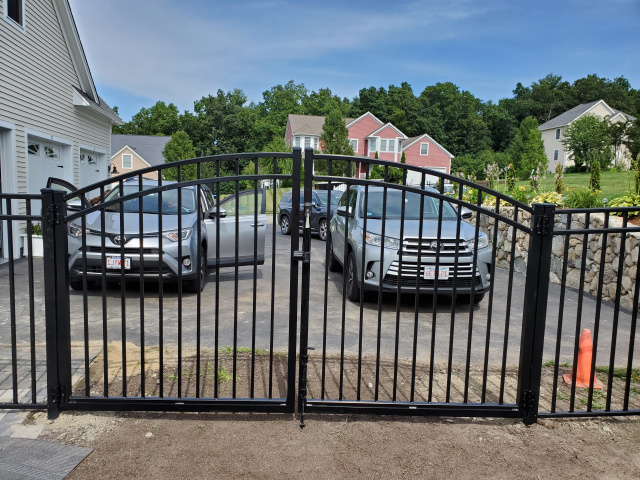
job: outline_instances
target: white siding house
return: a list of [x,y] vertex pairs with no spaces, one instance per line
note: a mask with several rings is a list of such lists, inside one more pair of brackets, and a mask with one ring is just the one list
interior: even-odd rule
[[[122,124],[122,120],[97,94],[69,5],[67,0],[0,0],[0,188],[3,193],[39,193],[49,176],[60,177],[80,187],[106,178],[110,155],[110,136],[112,124]],[[25,206],[16,204],[22,211]]]

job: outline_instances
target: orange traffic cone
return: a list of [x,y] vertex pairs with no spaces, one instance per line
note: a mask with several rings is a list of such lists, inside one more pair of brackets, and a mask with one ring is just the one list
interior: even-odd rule
[[[580,337],[578,359],[576,373],[576,387],[589,388],[593,348],[590,329],[583,329]],[[572,383],[573,368],[571,373],[562,375],[565,383],[570,384]],[[594,389],[603,389],[603,384],[594,376]]]

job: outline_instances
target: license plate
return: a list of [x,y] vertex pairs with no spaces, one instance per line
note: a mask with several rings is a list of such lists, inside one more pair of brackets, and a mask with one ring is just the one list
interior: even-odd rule
[[[449,277],[449,267],[439,267],[438,272],[438,280],[447,280]],[[427,279],[431,279],[431,280],[435,279],[435,267],[426,266],[424,272],[424,278]]]
[[[118,269],[118,270],[122,269],[122,257],[118,256],[106,256],[106,268],[109,269]],[[124,257],[124,269],[128,271],[131,267],[131,257]]]

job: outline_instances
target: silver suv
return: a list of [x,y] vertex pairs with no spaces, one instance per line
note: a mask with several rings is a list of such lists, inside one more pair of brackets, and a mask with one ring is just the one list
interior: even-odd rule
[[[405,193],[403,239],[399,238],[402,219],[402,191],[390,189],[386,190],[386,208],[383,210],[384,191],[383,187],[369,187],[365,213],[365,186],[352,187],[343,195],[330,223],[329,270],[335,271],[344,266],[344,255],[346,250],[346,294],[351,301],[359,301],[362,290],[378,290],[396,292],[399,284],[401,293],[433,293],[437,281],[438,294],[452,293],[455,280],[456,293],[469,297],[474,292],[473,302],[479,303],[490,286],[492,252],[489,246],[487,236],[481,232],[475,239],[475,227],[465,221],[460,221],[459,243],[456,256],[456,232],[458,221],[458,211],[448,202],[442,202],[442,220],[439,243],[438,232],[439,200],[426,195]],[[420,222],[420,211],[421,195],[423,199],[423,218]],[[473,265],[474,248],[477,248],[477,265]],[[435,271],[437,250],[439,246],[438,272]],[[364,283],[361,284],[361,273],[364,268]],[[384,238],[382,234],[383,215],[385,228]],[[469,213],[461,213],[463,219],[469,217]],[[437,193],[434,188],[425,189]],[[422,235],[419,229],[422,222]],[[364,264],[362,258],[364,248]]]
[[[86,273],[89,286],[103,276],[103,268],[107,280],[120,281],[123,273],[125,279],[139,279],[141,275],[151,280],[175,280],[180,270],[185,290],[194,292],[204,287],[207,266],[216,266],[216,227],[220,224],[219,266],[263,264],[266,226],[266,200],[262,190],[258,190],[258,212],[255,208],[255,190],[247,190],[228,197],[216,205],[211,190],[202,184],[198,200],[196,187],[171,188],[162,192],[162,202],[157,192],[142,196],[142,212],[139,197],[105,207],[105,227],[103,231],[100,210],[86,214]],[[81,220],[77,219],[68,225],[70,286],[75,289],[82,289],[85,260],[83,258],[83,234]],[[141,191],[136,177],[124,182],[122,195],[118,184],[105,196],[104,203]],[[143,180],[142,190],[157,188],[159,184],[154,180]],[[257,229],[257,256],[254,257],[254,240]],[[121,209],[124,216],[124,228],[121,232]],[[198,244],[198,222],[200,222],[200,243]],[[200,253],[200,267],[197,268],[198,249]],[[200,201],[200,219],[196,201]],[[104,237],[105,246],[103,258],[102,242]],[[236,239],[236,223],[240,234]],[[236,259],[236,240],[238,245],[238,255]],[[175,182],[164,182],[164,187]],[[141,219],[143,227],[141,233],[140,224]]]

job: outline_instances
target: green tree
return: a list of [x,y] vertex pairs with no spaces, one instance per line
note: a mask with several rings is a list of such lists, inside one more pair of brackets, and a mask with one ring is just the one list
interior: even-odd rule
[[576,105],[571,97],[571,86],[568,81],[563,81],[561,76],[551,73],[541,79],[532,83],[530,87],[525,87],[519,82],[513,92],[513,98],[502,100],[498,103],[507,110],[515,117],[518,122],[522,122],[527,116],[533,116],[541,124],[557,116]]
[[591,115],[584,115],[571,123],[564,133],[565,139],[562,141],[566,149],[571,152],[576,166],[586,165],[590,170],[594,163],[598,161],[600,168],[607,168],[610,163],[612,154],[610,146],[611,140],[606,122],[595,116]]
[[619,152],[625,140],[627,134],[627,130],[629,126],[629,122],[616,122],[614,123],[607,123],[607,126],[610,138],[610,143],[613,153],[614,165],[618,167],[618,162]]
[[158,101],[156,104],[149,108],[142,108],[138,113],[134,115],[130,121],[121,126],[114,125],[112,129],[112,133],[121,134],[150,135],[172,135],[181,129],[181,124],[178,109],[173,103],[166,104],[162,101]]
[[303,114],[302,102],[307,97],[308,92],[304,84],[295,84],[291,79],[286,85],[277,85],[268,90],[263,92],[263,101],[257,104],[254,109],[257,115],[257,131],[258,137],[261,141],[260,146],[267,144],[275,135],[284,137],[287,121],[288,114]]
[[514,139],[508,151],[519,177],[523,179],[529,178],[531,172],[538,169],[542,172],[546,172],[548,161],[544,149],[544,145],[541,138],[541,134],[538,130],[538,121],[533,117],[526,117],[521,123]]
[[[172,135],[172,137],[166,145],[162,152],[166,163],[195,158],[196,154],[195,149],[187,133],[183,131],[178,131]],[[184,181],[192,180],[197,178],[197,165],[192,164],[181,167],[181,180]],[[167,180],[178,180],[178,168],[171,168],[164,171],[163,177]]]
[[410,85],[406,82],[402,82],[401,86],[397,87],[393,85],[389,86],[387,97],[387,103],[388,121],[392,123],[406,135],[410,137],[416,136],[424,132],[418,132],[419,124],[418,120],[419,108],[419,103]]
[[346,98],[342,99],[336,95],[333,94],[329,88],[322,88],[317,91],[313,91],[306,96],[303,96],[301,100],[301,105],[302,113],[306,115],[326,116],[336,105],[338,105],[342,115],[346,117],[349,115],[350,107],[350,101]]
[[425,88],[419,98],[420,109],[419,114],[420,118],[416,122],[416,129],[420,132],[426,132],[455,156],[466,154],[475,154],[491,146],[491,138],[489,130],[480,115],[481,101],[466,91],[460,91],[458,87],[452,83],[446,82]]
[[[336,104],[325,118],[320,139],[320,144],[322,152],[327,154],[344,155],[352,156],[354,153],[348,139],[348,131],[343,118],[337,105]],[[350,175],[348,162],[344,161],[332,161],[332,174],[341,176]],[[317,160],[315,164],[316,171],[326,173],[328,172],[328,162],[325,160]]]
[[513,115],[507,111],[504,107],[489,102],[481,105],[481,116],[483,121],[486,125],[490,133],[492,145],[492,149],[497,152],[502,152],[507,150],[514,137],[518,127],[518,123]]
[[640,155],[640,122],[636,120],[628,127],[626,133],[626,137],[624,143],[628,150],[631,158],[632,162]]

